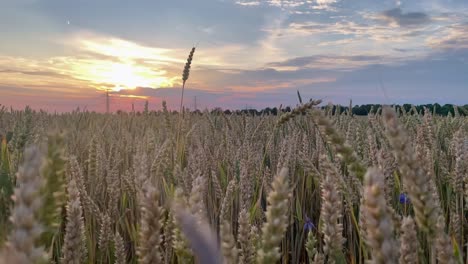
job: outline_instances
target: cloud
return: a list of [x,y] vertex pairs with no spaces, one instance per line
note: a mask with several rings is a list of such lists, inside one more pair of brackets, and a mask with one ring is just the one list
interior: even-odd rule
[[262,3],[259,1],[237,1],[236,3],[237,5],[246,6],[258,6]]
[[316,0],[317,5],[313,5],[312,8],[313,9],[319,9],[331,11],[335,11],[334,7],[332,6],[338,2],[338,0]]
[[439,50],[459,50],[468,49],[468,22],[463,24],[457,24],[447,27],[439,34],[435,36],[432,36],[427,39],[427,42],[430,46]]
[[69,72],[69,66],[64,61],[57,58],[51,58],[44,60],[18,57],[0,56],[0,85],[14,87],[27,87],[36,88],[36,91],[45,91],[62,90],[68,92],[84,90],[91,91],[95,89],[92,84],[77,77]]
[[230,85],[226,87],[230,88],[234,92],[245,92],[254,93],[261,92],[274,91],[279,89],[292,88],[303,86],[310,86],[318,84],[329,83],[335,82],[337,78],[323,77],[318,78],[308,78],[289,80],[268,80],[258,81],[252,82],[246,85]]
[[121,60],[143,59],[157,61],[163,63],[180,63],[184,60],[175,57],[175,50],[162,48],[150,47],[138,44],[138,43],[123,39],[85,31],[81,31],[70,36],[64,41],[66,45],[71,46],[82,52],[84,51],[103,56],[107,56],[113,58],[118,58]]
[[316,55],[312,56],[298,57],[279,62],[273,62],[267,65],[279,70],[296,70],[301,68],[314,69],[324,69],[340,71],[341,70],[352,70],[375,64],[384,64],[401,63],[403,58],[389,57],[378,55],[360,54],[362,55]]
[[398,48],[396,48],[392,49],[398,52],[402,52],[403,53],[411,51],[410,49]]
[[235,3],[242,6],[259,6],[262,4],[264,5],[277,7],[290,12],[294,14],[310,14],[310,10],[316,10],[337,11],[333,6],[340,0],[317,0],[313,1],[309,0],[275,0],[253,1],[246,1],[236,1]]
[[304,37],[318,35],[331,36],[340,36],[341,38],[345,38],[363,41],[367,41],[371,40],[381,42],[389,43],[406,42],[412,39],[411,38],[430,33],[430,29],[403,28],[400,30],[396,30],[393,28],[386,25],[379,25],[371,22],[370,20],[368,23],[343,20],[334,23],[312,22],[293,22],[289,24],[288,32],[297,36],[302,36]]
[[400,7],[399,7],[388,10],[381,13],[381,18],[386,21],[390,23],[394,23],[401,27],[409,27],[427,24],[427,23],[431,22],[430,16],[423,12],[404,12]]
[[339,2],[336,0],[316,0],[317,4],[322,5],[328,5],[333,4]]
[[[435,21],[417,26],[409,26],[401,27],[397,24],[385,23],[379,23],[381,16],[371,12],[365,12],[359,14],[358,18],[345,17],[330,21],[322,21],[318,20],[314,21],[307,20],[303,21],[291,21],[283,32],[282,39],[289,45],[304,44],[309,50],[309,54],[295,57],[305,57],[325,54],[334,56],[337,55],[368,55],[385,57],[384,63],[405,60],[401,51],[405,49],[409,61],[415,57],[424,57],[428,55],[432,52],[431,48],[427,45],[426,39],[431,36],[437,36],[449,25],[449,21]],[[337,69],[342,65],[340,61],[337,61]],[[410,23],[400,20],[401,23]]]
[[31,71],[4,69],[0,69],[0,74],[3,73],[17,73],[26,75],[37,76],[59,77],[62,78],[70,78],[70,76],[51,71],[39,71],[41,70],[35,71]]

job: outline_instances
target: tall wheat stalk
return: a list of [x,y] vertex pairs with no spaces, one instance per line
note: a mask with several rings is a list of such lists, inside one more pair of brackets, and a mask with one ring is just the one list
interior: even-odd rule
[[189,77],[191,65],[196,47],[192,47],[192,48],[187,59],[182,75],[182,84],[181,95],[179,111],[179,119],[177,131],[177,135],[176,144],[177,148],[179,147],[179,143],[181,130],[182,120],[184,115],[183,112],[183,101],[184,97],[185,85]]

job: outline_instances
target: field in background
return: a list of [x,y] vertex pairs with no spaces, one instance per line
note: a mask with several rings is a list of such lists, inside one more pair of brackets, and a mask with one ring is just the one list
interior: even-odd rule
[[311,101],[279,116],[226,115],[222,112],[197,114],[185,113],[183,117],[164,111],[140,114],[103,114],[80,112],[55,115],[29,110],[0,112],[0,134],[2,138],[0,166],[0,243],[3,249],[0,261],[38,263],[52,259],[58,263],[191,263],[208,261],[230,263],[361,263],[371,259],[375,263],[462,263],[467,259],[468,165],[468,118],[456,113],[447,117],[429,114],[410,113],[385,109],[376,109],[377,114],[357,118],[346,112],[338,113],[314,108],[319,102]]

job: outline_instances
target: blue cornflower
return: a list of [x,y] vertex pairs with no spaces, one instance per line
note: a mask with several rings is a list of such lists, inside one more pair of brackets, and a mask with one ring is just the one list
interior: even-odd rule
[[315,225],[314,225],[311,220],[307,215],[305,218],[305,223],[303,227],[304,231],[307,232],[312,230],[315,229]]
[[408,204],[410,203],[410,199],[406,194],[402,193],[399,196],[399,202],[402,204]]

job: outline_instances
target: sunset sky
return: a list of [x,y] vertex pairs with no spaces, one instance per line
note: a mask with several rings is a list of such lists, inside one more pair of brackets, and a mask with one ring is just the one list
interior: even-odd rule
[[139,110],[147,99],[152,109],[161,109],[161,100],[166,100],[171,108],[175,109],[180,96],[181,74],[188,54],[193,45],[197,45],[190,76],[186,89],[185,105],[193,108],[195,95],[198,108],[212,107],[235,108],[276,106],[297,104],[296,90],[300,91],[303,98],[321,98],[327,102],[347,104],[350,98],[355,104],[372,103],[445,103],[468,104],[468,0],[413,0],[409,1],[381,0],[314,0],[310,1],[286,0],[245,1],[219,0],[0,0],[0,104],[20,109],[26,105],[51,111],[70,111],[77,108],[100,111],[105,110],[105,90],[110,90],[112,110],[129,109],[133,102]]

